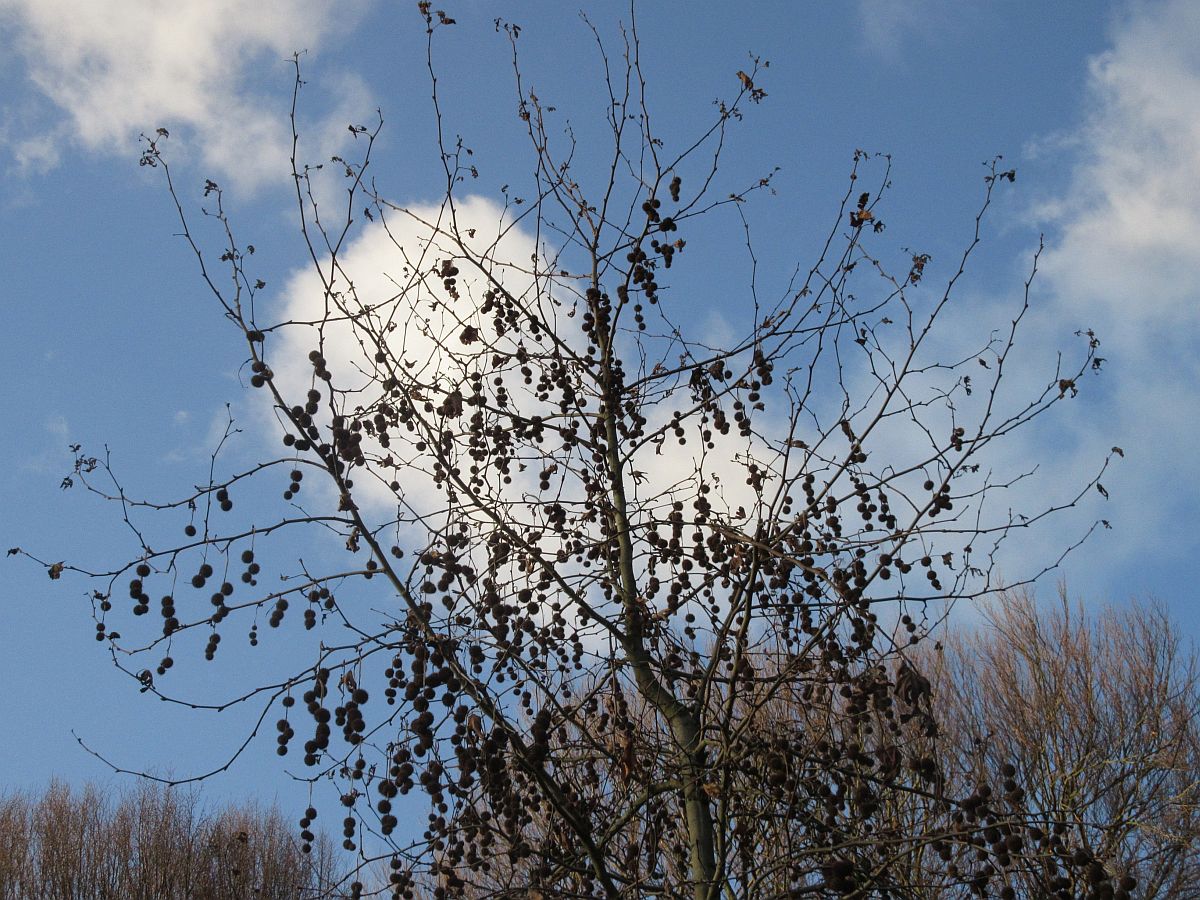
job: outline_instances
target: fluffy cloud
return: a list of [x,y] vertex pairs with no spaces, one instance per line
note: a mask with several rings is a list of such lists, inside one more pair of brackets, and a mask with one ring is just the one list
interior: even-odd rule
[[[309,351],[319,350],[340,392],[339,408],[369,407],[380,398],[380,384],[386,373],[372,360],[379,346],[436,403],[465,382],[465,373],[483,363],[490,384],[499,377],[522,414],[556,415],[558,406],[540,401],[514,368],[490,369],[491,352],[514,353],[518,340],[529,345],[529,333],[496,336],[490,319],[478,313],[487,285],[450,234],[455,226],[469,252],[511,293],[540,308],[540,318],[555,325],[556,336],[572,345],[583,341],[569,278],[551,285],[545,277],[531,278],[530,258],[540,258],[539,271],[553,270],[531,232],[514,224],[511,212],[480,196],[457,199],[452,227],[447,206],[414,206],[363,227],[339,254],[334,281],[327,285],[329,265],[323,262],[321,276],[312,265],[296,272],[285,282],[272,315],[285,325],[273,331],[266,347],[276,386],[291,403],[302,403],[310,388],[322,392],[321,411],[314,417],[327,429],[331,415],[326,402],[327,389],[309,362]],[[756,496],[745,482],[745,469],[734,458],[748,449],[746,439],[716,437],[717,450],[703,454],[696,439],[683,448],[672,444],[664,451],[645,445],[629,465],[636,473],[628,486],[637,504],[661,505],[675,490],[692,491],[699,472],[711,484],[717,481],[713,504],[754,509]],[[372,464],[356,475],[355,498],[370,518],[384,521],[394,515],[425,523],[407,536],[422,541],[426,527],[437,527],[446,508],[445,492],[434,483],[429,452],[416,450],[413,436],[394,431],[386,451],[368,436],[369,457],[391,456],[396,468],[380,469]],[[557,473],[552,490],[562,499],[582,501],[582,488],[576,476],[568,475],[558,441],[547,440],[541,459],[531,446],[511,472],[512,483],[491,485],[492,502],[511,504],[516,517],[523,517],[522,504],[541,496],[538,474],[551,466]],[[688,407],[686,390],[648,409],[652,427],[666,427],[675,411]],[[458,262],[457,299],[448,297],[437,273],[443,260]],[[264,432],[272,446],[279,446],[275,410],[264,407]],[[477,328],[482,338],[465,346],[460,337],[466,327]],[[727,326],[714,319],[705,328],[711,341]],[[394,477],[401,486],[397,493],[388,486]]]
[[1193,201],[1200,192],[1200,49],[1193,37],[1200,28],[1200,7],[1180,1],[1146,11],[1118,35],[1113,48],[1090,62],[1090,110],[1085,126],[1085,157],[1075,171],[1070,192],[1048,211],[1062,228],[1062,236],[1047,258],[1046,271],[1063,295],[1087,295],[1110,321],[1125,323],[1121,338],[1142,341],[1153,331],[1194,325],[1200,313],[1195,303],[1181,302],[1192,295],[1200,276],[1200,215]]
[[1043,268],[1058,320],[1094,327],[1104,341],[1101,349],[1111,371],[1104,381],[1105,396],[1074,423],[1083,443],[1098,446],[1108,439],[1130,452],[1113,478],[1115,518],[1125,559],[1152,562],[1139,577],[1150,577],[1155,563],[1194,559],[1200,542],[1180,528],[1166,535],[1171,523],[1191,519],[1200,497],[1193,471],[1200,429],[1195,411],[1200,409],[1200,215],[1194,201],[1200,194],[1200,43],[1200,6],[1186,0],[1141,5],[1114,29],[1112,48],[1091,60],[1086,111],[1079,142],[1080,154],[1066,193],[1040,210],[1053,235]]
[[[385,377],[372,358],[381,343],[417,383],[440,386],[443,393],[456,385],[483,343],[465,347],[458,339],[465,325],[485,327],[477,311],[487,286],[478,272],[468,271],[458,274],[459,300],[448,298],[434,272],[440,262],[463,256],[446,230],[450,227],[447,207],[416,206],[390,216],[386,227],[378,221],[363,228],[338,256],[337,274],[326,291],[325,277],[310,266],[293,273],[283,288],[278,319],[291,324],[280,330],[269,358],[283,396],[302,399],[309,389],[325,387],[315,376],[307,354],[316,348],[322,353],[339,389],[349,391],[348,405],[374,403],[380,396],[379,382]],[[465,244],[477,258],[493,259],[492,275],[517,297],[535,289],[526,271],[537,249],[534,239],[514,225],[502,208],[484,198],[472,197],[456,202],[455,221]],[[444,497],[424,468],[425,456],[399,440],[392,447],[393,456],[404,461],[404,499],[414,509],[426,515],[444,505]],[[359,498],[385,508],[395,505],[396,497],[385,483],[394,473],[380,472],[360,485]],[[500,341],[506,351],[510,342]]]
[[[0,11],[33,86],[57,109],[49,126],[45,112],[27,107],[7,114],[3,140],[17,165],[41,170],[56,165],[62,145],[75,142],[92,151],[135,153],[137,135],[160,126],[186,129],[195,135],[200,161],[209,173],[245,187],[286,176],[290,135],[281,98],[267,99],[246,88],[244,77],[256,61],[283,61],[299,50],[313,49],[334,30],[353,22],[362,2],[336,3],[331,0],[263,0],[250,5],[230,0],[180,0],[176,2],[125,0],[79,3],[68,0],[0,0]],[[361,100],[358,82],[342,79],[346,102]]]

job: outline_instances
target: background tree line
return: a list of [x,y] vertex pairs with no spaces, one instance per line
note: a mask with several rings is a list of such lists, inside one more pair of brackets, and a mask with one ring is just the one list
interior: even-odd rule
[[[1070,896],[1193,897],[1200,882],[1200,702],[1196,656],[1157,604],[1137,604],[1090,613],[1079,603],[1038,604],[1027,591],[999,595],[979,626],[950,629],[923,661],[932,681],[933,704],[962,784],[949,787],[961,795],[1014,759],[1014,777],[1032,797],[1045,841],[1077,844],[1108,869],[1121,874],[1113,891],[1093,890],[1086,876],[1066,887]],[[383,868],[352,877],[353,864],[324,837],[303,854],[293,826],[276,810],[237,806],[204,813],[195,794],[144,783],[116,797],[90,784],[78,790],[54,783],[39,797],[11,793],[0,799],[0,896],[6,900],[86,900],[257,897],[296,900],[347,896],[354,877],[382,889],[390,873]],[[931,843],[905,859],[906,884],[895,896],[942,896],[949,888],[927,857],[939,853]],[[529,862],[499,869],[465,896],[526,896]],[[791,838],[779,825],[765,829],[753,867],[764,873],[782,869]],[[1034,866],[1015,870],[1010,896],[1035,899],[1055,892],[1044,871]],[[748,760],[749,779],[738,791],[770,791],[783,770],[769,758]],[[806,706],[779,703],[768,724],[772,732],[790,727],[794,716],[812,722]],[[897,826],[923,831],[919,806],[898,805],[888,812]],[[757,885],[763,896],[775,895],[769,876]],[[829,740],[828,734],[816,730],[811,741]],[[1121,887],[1123,877],[1134,877],[1138,884]]]
[[336,886],[342,880],[332,843],[327,837],[316,841],[311,852],[302,854],[295,830],[278,810],[242,804],[205,811],[196,793],[144,782],[129,790],[115,792],[92,784],[75,787],[56,781],[38,795],[9,792],[0,797],[0,896],[6,900],[191,900],[311,900],[344,896]]

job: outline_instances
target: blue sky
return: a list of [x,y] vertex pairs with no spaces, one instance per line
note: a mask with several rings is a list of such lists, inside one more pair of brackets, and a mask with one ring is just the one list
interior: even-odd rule
[[[969,236],[987,159],[1001,153],[1019,176],[997,204],[955,320],[964,331],[999,316],[1018,295],[1041,231],[1047,238],[1027,348],[1031,361],[1070,347],[1077,328],[1096,328],[1106,369],[1059,415],[1015,444],[1016,463],[1038,464],[1040,493],[1083,483],[1113,444],[1127,455],[1104,479],[1112,499],[1091,496],[1028,552],[1069,543],[1098,517],[1112,522],[1041,587],[1052,594],[1058,575],[1089,604],[1151,595],[1165,602],[1191,637],[1200,636],[1193,589],[1200,575],[1195,446],[1200,435],[1200,211],[1200,7],[1191,2],[992,3],[945,0],[864,0],[858,3],[645,3],[637,20],[651,99],[663,135],[692,133],[755,53],[772,64],[759,81],[769,95],[733,132],[725,171],[732,182],[747,182],[780,166],[774,190],[749,208],[765,284],[781,284],[830,222],[856,147],[892,154],[894,187],[885,211],[894,245],[932,254],[929,279],[944,279]],[[233,455],[254,459],[256,414],[239,382],[241,348],[197,276],[158,173],[139,167],[139,133],[169,127],[168,150],[185,198],[197,205],[205,177],[221,183],[239,235],[257,247],[255,270],[269,285],[264,299],[282,309],[305,261],[294,218],[287,155],[292,51],[305,50],[301,130],[308,159],[354,150],[346,125],[385,117],[375,173],[384,194],[417,205],[439,198],[422,28],[413,3],[198,0],[149,5],[130,0],[0,0],[0,244],[5,262],[2,414],[9,431],[7,465],[0,467],[0,542],[52,559],[98,564],[130,550],[118,516],[78,492],[58,490],[75,441],[97,454],[106,444],[127,482],[156,497],[202,480],[228,404],[248,434]],[[94,641],[85,587],[13,558],[5,562],[3,589],[2,769],[8,787],[36,787],[50,777],[106,778],[107,769],[80,750],[70,731],[129,768],[190,775],[220,764],[245,734],[245,716],[199,714],[155,702],[112,668],[106,647]],[[528,177],[530,165],[516,118],[508,46],[492,25],[497,15],[521,24],[525,78],[577,128],[583,150],[603,111],[595,46],[574,5],[558,2],[445,4],[458,21],[436,44],[447,127],[476,150],[483,196]],[[207,789],[216,796],[251,796],[298,805],[297,789],[280,771],[269,734]],[[190,665],[192,697],[213,697],[288,661],[286,647],[250,654],[232,648],[220,666]],[[714,271],[703,309],[711,322],[736,319],[746,268],[740,259]],[[611,40],[625,4],[584,3],[589,18]],[[363,248],[360,266],[389,264]]]

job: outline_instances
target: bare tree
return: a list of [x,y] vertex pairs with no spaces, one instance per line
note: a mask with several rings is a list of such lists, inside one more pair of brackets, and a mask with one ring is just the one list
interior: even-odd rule
[[[962,756],[956,770],[965,773],[993,771],[1004,762],[1012,762],[1029,806],[1043,821],[1037,839],[1051,846],[1060,842],[1139,881],[1138,897],[1187,897],[1200,882],[1200,684],[1195,653],[1183,647],[1178,632],[1160,605],[1132,605],[1091,614],[1062,594],[1057,608],[1040,607],[1028,591],[1007,591],[987,605],[987,625],[971,632],[955,631],[936,654],[927,654],[939,714],[950,744]],[[1044,871],[1030,865],[1014,879],[1026,897],[1049,896],[1060,886],[1076,897],[1085,885],[1052,884]]]
[[[853,838],[877,845],[890,844],[896,857],[886,882],[893,896],[955,896],[952,866],[965,868],[986,840],[995,859],[1009,858],[999,896],[1028,898],[1123,897],[1189,897],[1199,881],[1197,846],[1200,842],[1200,763],[1198,733],[1200,697],[1195,651],[1183,648],[1177,628],[1160,606],[1136,604],[1091,615],[1061,596],[1058,606],[1039,605],[1029,591],[1004,591],[987,602],[985,623],[975,628],[955,627],[911,656],[930,677],[929,706],[936,720],[938,765],[935,784],[945,795],[963,798],[956,810],[965,820],[994,791],[1023,810],[1020,830],[998,816],[970,840],[955,843],[936,836],[947,824],[922,790],[880,792],[867,782],[857,784],[865,829]],[[834,708],[814,703],[811,696],[781,691],[756,711],[757,741],[745,740],[746,755],[727,792],[758,808],[753,841],[743,832],[741,846],[753,849],[741,871],[755,874],[754,896],[786,896],[786,881],[779,878],[804,842],[794,829],[796,817],[771,814],[794,773],[797,760],[812,760],[819,744],[845,740],[845,727],[858,715],[852,703]],[[469,896],[495,896],[529,882],[530,860],[498,869],[488,884],[474,886]],[[635,818],[618,838],[626,846],[644,840],[647,823]],[[629,733],[643,735],[654,728],[649,717],[640,717]],[[917,833],[932,837],[924,847],[899,837]],[[1047,859],[1071,857],[1072,867],[1048,866]],[[1025,841],[1033,841],[1041,852],[1025,855]],[[541,818],[533,826],[540,832],[552,824]],[[910,751],[921,744],[910,735],[905,744]],[[666,737],[650,735],[651,747]],[[904,777],[898,765],[890,778]]]
[[148,783],[115,799],[91,784],[76,791],[57,781],[38,797],[10,793],[0,799],[0,896],[6,900],[189,900],[200,897],[215,900],[244,900],[250,896],[278,900],[305,900],[337,896],[333,846],[326,836],[315,841],[314,851],[304,855],[289,825],[278,811],[239,806],[207,814],[199,808],[197,795]]
[[[932,896],[1003,884],[1015,855],[995,853],[979,834],[1025,827],[1029,810],[1015,796],[951,795],[925,677],[909,653],[956,599],[992,592],[997,549],[1100,487],[1099,475],[1019,515],[994,499],[1026,477],[999,455],[1008,437],[1075,395],[1099,361],[1095,335],[1083,332],[1072,365],[1051,359],[1033,389],[1011,389],[1014,345],[1030,304],[1036,259],[1004,327],[947,356],[941,331],[997,192],[1016,172],[988,166],[974,232],[935,288],[929,254],[896,250],[883,232],[890,160],[858,152],[825,239],[773,298],[751,277],[729,338],[698,331],[688,299],[675,295],[706,236],[724,220],[746,236],[703,251],[756,260],[747,206],[772,177],[725,185],[720,165],[739,125],[765,99],[766,62],[720,77],[732,92],[690,137],[658,134],[647,100],[636,26],[621,30],[615,57],[595,29],[607,141],[580,154],[573,132],[522,79],[519,26],[496,23],[512,47],[518,125],[529,139],[532,177],[509,179],[500,205],[467,194],[479,170],[471,147],[447,135],[434,55],[435,35],[455,21],[422,1],[444,194],[435,208],[390,203],[367,174],[381,124],[351,128],[365,150],[359,160],[334,159],[348,192],[334,225],[318,169],[293,154],[297,213],[312,267],[294,309],[265,303],[249,245],[237,239],[216,183],[204,186],[204,209],[222,244],[211,252],[164,157],[165,130],[148,140],[142,163],[164,174],[186,239],[247,357],[248,379],[277,417],[283,451],[241,471],[222,467],[232,424],[202,485],[170,501],[139,499],[122,485],[109,458],[79,453],[69,481],[117,503],[136,543],[129,560],[110,567],[44,560],[52,579],[76,572],[93,577],[97,636],[142,688],[169,699],[176,654],[200,649],[212,661],[231,622],[252,623],[315,633],[309,660],[213,705],[259,704],[261,725],[277,709],[279,754],[299,743],[308,780],[339,779],[346,849],[386,859],[395,897],[427,885],[433,896],[650,897]],[[395,264],[386,274],[353,270],[356,246],[388,246]],[[345,556],[320,568],[295,558],[309,531]],[[915,853],[947,862],[914,887],[907,873]],[[149,630],[127,617],[150,613],[155,591],[162,625]],[[428,816],[412,827],[406,819],[423,792]],[[253,486],[283,483],[286,507]],[[920,807],[903,828],[883,813]],[[1058,550],[1027,576],[1058,565]]]

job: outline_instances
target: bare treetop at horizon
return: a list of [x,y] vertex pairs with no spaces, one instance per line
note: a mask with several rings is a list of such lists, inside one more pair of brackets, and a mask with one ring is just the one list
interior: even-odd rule
[[[946,795],[950,777],[927,681],[907,652],[947,616],[951,603],[998,589],[997,550],[1017,531],[1039,527],[1102,484],[1087,476],[1036,508],[1010,509],[1013,488],[1037,463],[1004,455],[1010,436],[1079,391],[1099,361],[1095,335],[1078,334],[1070,363],[1053,357],[1035,380],[1013,377],[1013,349],[1029,305],[1037,255],[998,332],[944,333],[988,208],[1015,172],[989,164],[973,233],[935,286],[930,255],[901,248],[884,224],[891,160],[857,152],[823,243],[796,264],[785,291],[766,297],[748,210],[772,176],[729,185],[720,163],[770,104],[767,62],[712,77],[731,93],[691,135],[658,134],[647,100],[636,27],[597,40],[596,73],[608,92],[603,145],[582,147],[551,103],[525,87],[518,50],[532,33],[498,21],[513,50],[517,123],[529,137],[526,161],[484,160],[444,131],[435,37],[455,20],[422,2],[443,180],[441,204],[406,208],[377,191],[370,158],[382,125],[354,127],[363,156],[310,168],[293,142],[297,210],[312,266],[270,303],[211,181],[201,203],[225,243],[211,250],[164,158],[165,130],[149,140],[142,163],[165,174],[186,238],[247,357],[248,381],[274,413],[278,454],[227,472],[218,452],[202,486],[170,502],[139,500],[113,477],[110,462],[80,452],[73,479],[119,503],[137,547],[116,566],[49,565],[51,576],[91,575],[98,637],[145,690],[162,695],[217,655],[222,634],[295,643],[295,668],[214,704],[258,704],[261,724],[278,717],[278,751],[313,788],[338,783],[347,847],[365,859],[354,894],[458,896],[723,898],[1012,895],[1016,872],[1044,872],[1047,895],[1102,883],[1122,897],[1121,871],[1027,836],[1040,826],[1006,765],[969,797]],[[720,304],[696,294],[726,261],[750,272],[742,294]],[[471,194],[480,166],[512,165],[500,203]],[[1020,585],[1057,566],[1073,538],[1006,579]],[[338,206],[320,201],[332,166],[346,176]],[[298,545],[324,547],[301,562]]]

